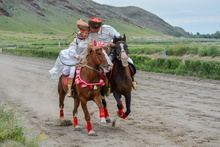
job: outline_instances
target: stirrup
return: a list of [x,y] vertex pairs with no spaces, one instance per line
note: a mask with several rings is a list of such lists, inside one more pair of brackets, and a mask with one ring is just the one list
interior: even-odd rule
[[106,94],[108,97],[111,93],[111,88],[109,86]]
[[138,89],[137,82],[135,81],[133,81],[132,84],[133,89],[136,90]]
[[68,90],[67,92],[67,96],[70,97],[72,97],[73,96],[72,91],[73,90]]

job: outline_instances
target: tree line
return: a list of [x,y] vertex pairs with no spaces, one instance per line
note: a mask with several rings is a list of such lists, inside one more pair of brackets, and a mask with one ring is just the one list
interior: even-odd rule
[[189,35],[193,38],[211,38],[220,39],[220,31],[216,31],[215,33],[211,34],[201,34],[198,32],[195,34],[191,34]]

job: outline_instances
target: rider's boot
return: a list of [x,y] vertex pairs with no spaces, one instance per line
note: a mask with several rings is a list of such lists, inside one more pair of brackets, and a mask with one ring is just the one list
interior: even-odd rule
[[138,88],[137,83],[134,79],[134,76],[132,76],[132,86],[134,90],[137,90]]
[[109,96],[111,93],[111,88],[109,84],[106,95]]
[[73,95],[72,89],[73,79],[75,78],[68,78],[68,88],[67,95],[68,97],[72,97]]

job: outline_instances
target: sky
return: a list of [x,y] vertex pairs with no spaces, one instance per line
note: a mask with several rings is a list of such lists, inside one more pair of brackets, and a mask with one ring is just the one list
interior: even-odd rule
[[186,31],[190,33],[196,34],[198,32],[201,34],[212,34],[216,32],[216,31],[220,31],[220,0],[92,0],[100,4],[105,4],[118,7],[127,6],[136,6],[144,9],[156,15],[168,23],[173,26],[177,26],[182,28]]

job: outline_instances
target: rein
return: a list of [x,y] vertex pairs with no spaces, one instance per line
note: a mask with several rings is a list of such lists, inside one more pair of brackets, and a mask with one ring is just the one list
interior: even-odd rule
[[88,68],[97,72],[98,74],[100,71],[92,67],[85,63],[82,63],[84,66]]
[[80,62],[76,64],[73,64],[69,65],[71,64],[66,64],[61,60],[60,55],[58,56],[61,63],[66,66],[77,66],[84,67],[84,66],[97,72],[98,74],[100,71],[94,68],[83,62]]

